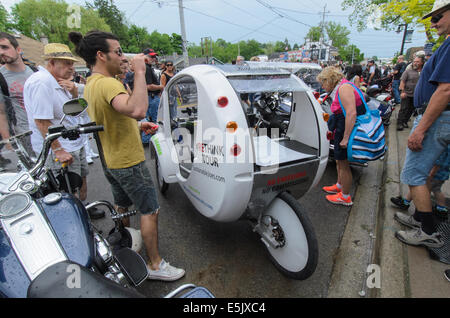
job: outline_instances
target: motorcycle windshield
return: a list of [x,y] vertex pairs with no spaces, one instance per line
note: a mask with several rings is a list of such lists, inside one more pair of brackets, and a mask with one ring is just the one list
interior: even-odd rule
[[10,115],[8,111],[5,111],[5,104],[0,103],[0,173],[16,173],[24,168],[28,168],[31,167],[36,159],[36,156],[31,145],[31,131],[29,131],[27,126],[18,124],[17,119]]

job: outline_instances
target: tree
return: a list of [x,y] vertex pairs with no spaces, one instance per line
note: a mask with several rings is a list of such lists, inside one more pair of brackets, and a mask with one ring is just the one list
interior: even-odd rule
[[325,26],[325,28],[328,38],[333,41],[332,42],[334,47],[339,48],[343,47],[348,45],[349,41],[350,30],[349,30],[344,26],[339,23],[332,22],[328,22]]
[[99,16],[103,18],[108,25],[110,26],[111,32],[119,38],[119,40],[124,47],[128,47],[128,27],[125,22],[125,18],[123,13],[119,10],[112,0],[95,0],[92,4],[86,2],[86,7],[89,9],[94,9],[98,11]]
[[319,26],[315,27],[311,27],[307,34],[305,38],[305,40],[309,40],[311,42],[319,42],[321,38],[322,32],[322,28]]
[[133,53],[139,53],[143,51],[147,46],[149,46],[150,41],[150,37],[147,30],[143,27],[139,27],[133,24],[128,29],[128,38],[129,38],[127,47],[125,48],[126,52]]
[[363,59],[364,61],[364,54],[359,51],[361,50],[354,45],[348,45],[350,46],[346,46],[339,48],[339,55],[342,60],[351,64],[353,59],[353,63],[360,63]]
[[0,5],[0,30],[4,31],[5,32],[10,32],[12,29],[12,24],[10,20],[10,16],[8,12],[1,3]]
[[[386,30],[395,30],[401,24],[407,23],[415,26],[424,28],[429,42],[436,42],[435,35],[435,31],[430,29],[430,19],[420,20],[423,16],[431,11],[435,0],[384,0],[343,0],[342,5],[343,9],[353,8],[353,11],[349,18],[350,25],[356,25],[359,31],[364,30],[368,24],[377,25]],[[442,42],[444,38],[442,37],[438,42]]]
[[49,42],[55,42],[69,44],[68,35],[69,31],[78,31],[85,33],[92,29],[97,29],[106,31],[110,31],[109,27],[101,17],[93,10],[80,7],[81,23],[79,28],[69,26],[66,17],[69,17],[68,8],[68,4],[62,0],[24,0],[12,7],[12,13],[14,29],[27,36],[39,40],[42,35],[48,36]]
[[171,40],[171,44],[173,51],[180,55],[183,54],[183,47],[182,45],[183,41],[181,35],[174,33],[172,33]]

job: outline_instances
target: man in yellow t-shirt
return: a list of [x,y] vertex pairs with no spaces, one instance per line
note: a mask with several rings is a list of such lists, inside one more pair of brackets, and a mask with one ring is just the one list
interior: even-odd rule
[[[154,133],[158,127],[154,123],[146,122],[139,123],[136,121],[144,118],[148,107],[144,55],[139,53],[131,62],[135,72],[134,88],[130,96],[122,84],[113,77],[122,73],[120,65],[125,59],[117,37],[110,33],[99,31],[91,31],[84,36],[77,32],[69,32],[69,38],[76,46],[76,51],[92,68],[92,74],[88,79],[83,93],[89,104],[88,111],[91,120],[104,127],[104,131],[99,134],[102,143],[106,165],[104,173],[111,186],[115,203],[121,213],[126,212],[133,203],[141,213],[141,232],[149,258],[148,269],[148,279],[171,281],[177,280],[184,276],[185,271],[171,265],[159,256],[158,245],[158,222],[159,206],[156,192],[149,172],[145,164],[145,156],[143,146],[141,141],[139,128],[146,133]],[[124,225],[129,227],[129,220],[124,220]]]

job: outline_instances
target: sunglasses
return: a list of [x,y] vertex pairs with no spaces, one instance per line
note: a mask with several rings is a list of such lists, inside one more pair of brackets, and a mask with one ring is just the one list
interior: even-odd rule
[[173,66],[173,64],[166,64],[166,66]]
[[119,47],[119,48],[113,51],[113,52],[119,56],[119,57],[123,55],[123,51],[122,48]]
[[441,12],[440,14],[433,16],[430,21],[434,24],[438,23],[443,16],[443,15]]

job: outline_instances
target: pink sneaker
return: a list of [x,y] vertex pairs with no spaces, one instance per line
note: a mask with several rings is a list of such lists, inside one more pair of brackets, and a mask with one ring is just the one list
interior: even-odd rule
[[326,198],[328,201],[334,204],[339,204],[347,206],[351,206],[353,203],[350,196],[346,199],[343,197],[342,192],[339,192],[339,193],[331,195],[327,195]]
[[325,192],[332,194],[335,194],[341,192],[342,190],[338,188],[336,184],[335,184],[331,186],[326,186],[322,188]]

